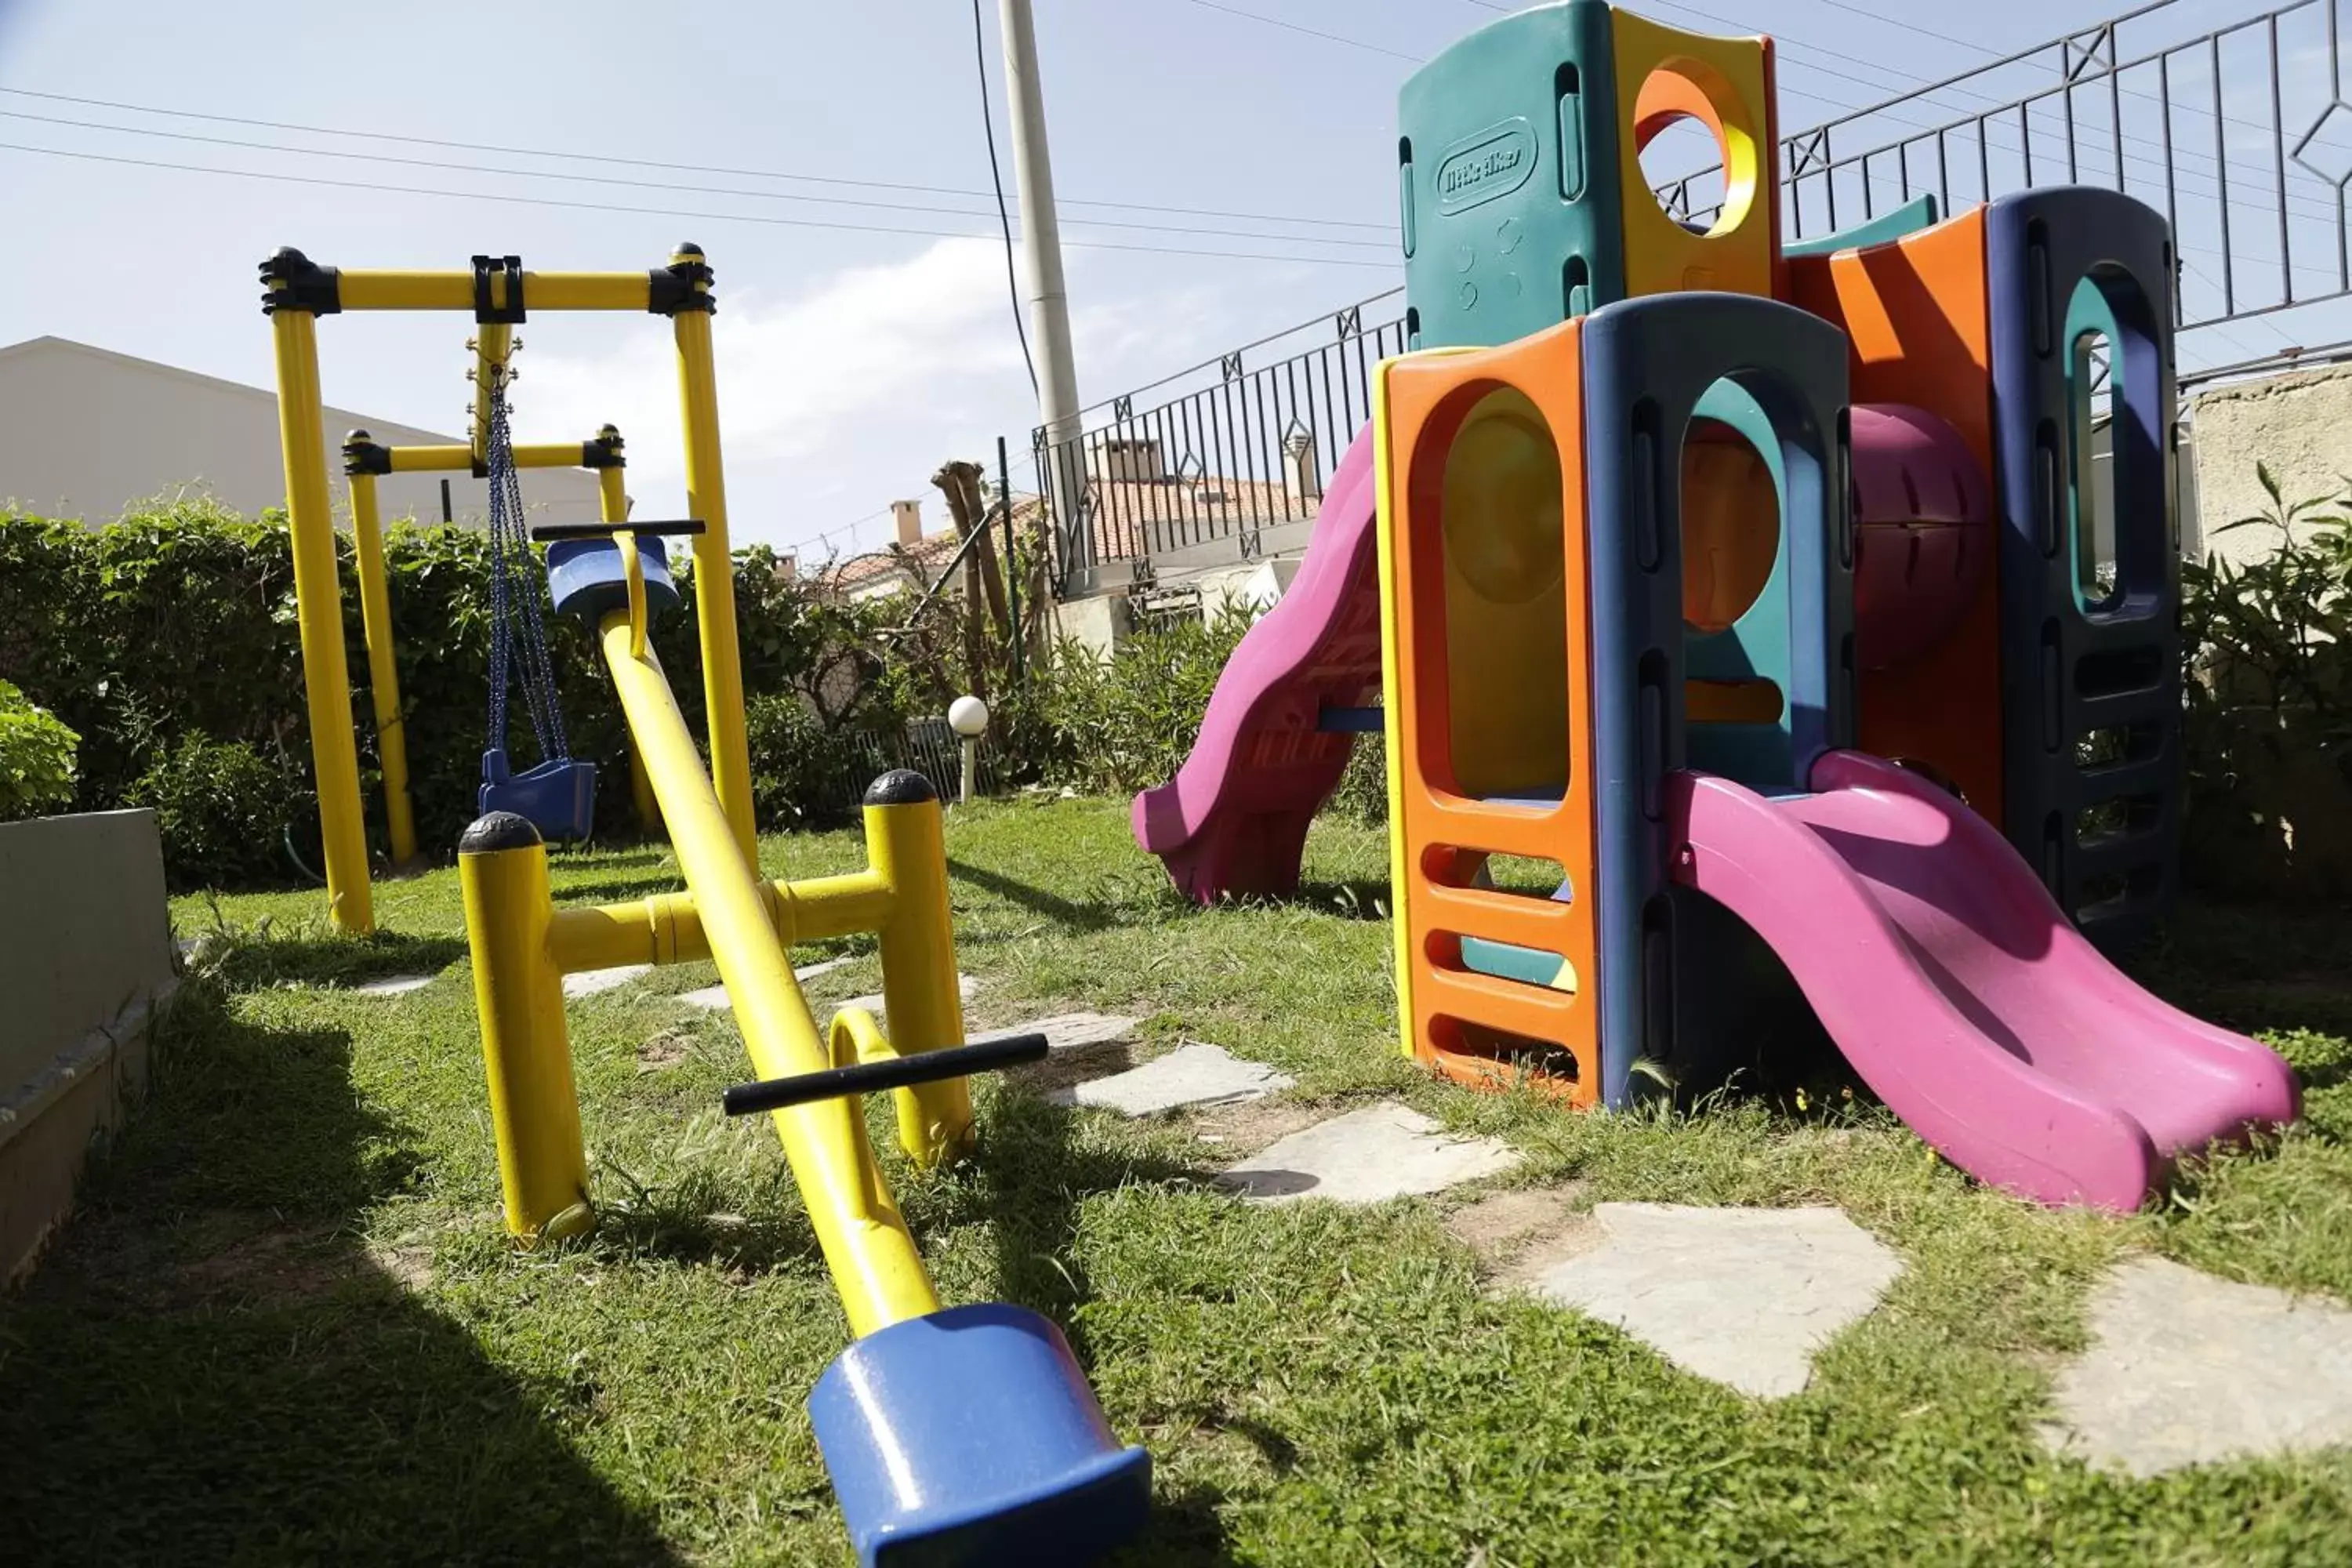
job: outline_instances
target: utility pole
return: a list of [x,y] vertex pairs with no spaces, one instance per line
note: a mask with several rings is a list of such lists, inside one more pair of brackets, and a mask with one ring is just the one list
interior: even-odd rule
[[1055,515],[1071,544],[1065,569],[1080,570],[1092,565],[1092,541],[1074,533],[1083,486],[1078,466],[1079,405],[1041,83],[1037,62],[1031,0],[1000,0],[1001,30],[1018,198],[1023,222],[1024,277],[1032,343],[1036,353],[1040,422],[1045,433],[1049,473],[1043,477],[1050,490]]

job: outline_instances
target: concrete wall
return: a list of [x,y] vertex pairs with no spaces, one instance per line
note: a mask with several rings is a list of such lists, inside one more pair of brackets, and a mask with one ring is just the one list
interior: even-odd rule
[[2276,529],[2257,527],[2220,531],[2230,521],[2267,512],[2272,507],[2258,480],[2257,462],[2269,466],[2288,501],[2339,495],[2352,472],[2352,364],[2298,372],[2213,388],[2188,400],[2196,451],[2197,509],[2206,548],[2224,558],[2241,563],[2275,552],[2283,538]]
[[50,1228],[67,1212],[92,1136],[116,1121],[124,1099],[144,1084],[149,1024],[175,984],[160,840],[153,813],[142,809],[0,824],[0,993],[6,1020],[0,1027],[0,1283],[26,1269]]
[[[275,393],[56,338],[41,338],[0,350],[0,497],[42,514],[109,521],[134,501],[194,484],[247,516],[284,503],[285,489]],[[523,493],[533,521],[594,521],[599,514],[596,476],[583,470],[535,470],[522,476]],[[362,426],[383,445],[446,445],[462,438],[330,407],[323,426],[338,516],[348,516],[340,447],[348,430]],[[387,522],[409,515],[428,522],[442,519],[440,475],[404,472],[378,479],[381,512]],[[467,473],[448,474],[455,520],[479,527],[487,514],[487,485]],[[585,438],[593,432],[527,432],[519,440]]]

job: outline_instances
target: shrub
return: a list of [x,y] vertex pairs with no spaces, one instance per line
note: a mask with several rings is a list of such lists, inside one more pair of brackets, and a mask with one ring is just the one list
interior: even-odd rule
[[828,731],[799,695],[769,692],[746,700],[747,735],[751,765],[755,813],[762,827],[791,828],[836,825],[851,816],[866,784],[890,765],[886,740],[867,730]]
[[1356,822],[1370,826],[1385,825],[1389,820],[1390,802],[1387,789],[1385,736],[1378,732],[1358,734],[1348,763],[1328,808]]
[[32,703],[16,686],[0,679],[0,820],[8,820],[66,805],[72,800],[79,735],[53,715]]
[[2185,861],[2191,882],[2222,893],[2287,892],[2329,897],[2352,895],[2352,521],[2347,518],[2347,494],[2288,502],[2267,467],[2257,469],[2270,506],[2219,531],[2254,528],[2277,531],[2279,551],[2242,567],[2216,558],[2183,567]]
[[1253,611],[1229,605],[1213,620],[1175,622],[1140,631],[1106,658],[1069,638],[1058,646],[1042,694],[1043,718],[1057,734],[1056,770],[1081,789],[1128,794],[1171,778],[1198,737],[1210,695],[1232,654],[1254,619]]
[[292,868],[292,840],[299,816],[308,816],[312,807],[297,769],[284,758],[268,756],[245,742],[220,741],[193,731],[159,752],[150,767],[128,790],[125,804],[152,807],[156,812],[168,878],[174,889],[248,885],[285,880]]
[[[286,874],[285,824],[303,847],[313,843],[310,733],[287,525],[279,513],[248,521],[200,495],[142,502],[100,529],[0,510],[0,670],[82,741],[70,805],[84,809],[172,801],[184,829],[166,832],[167,853],[195,858],[172,870],[182,882]],[[384,552],[413,804],[423,846],[451,846],[472,816],[485,744],[489,627],[486,536],[468,529],[395,524],[385,531]],[[947,623],[892,637],[902,605],[834,603],[776,574],[773,552],[754,546],[734,560],[740,643],[750,692],[797,694],[824,731],[892,732],[910,712],[939,712],[955,689],[953,663],[938,645]],[[607,764],[598,818],[604,834],[624,837],[631,826],[629,792],[618,781],[626,732],[589,629],[568,617],[549,617],[551,647],[572,752]],[[341,554],[342,621],[373,848],[384,854],[380,770],[354,564],[346,539]],[[701,737],[704,710],[691,570],[680,571],[681,608],[652,631],[690,731]],[[244,824],[220,820],[201,781],[232,773],[245,788],[274,790]],[[227,829],[265,820],[280,825],[251,862]],[[770,777],[785,797],[806,803],[811,784],[786,786],[782,760],[802,746],[768,746]],[[520,767],[539,760],[519,702],[507,744]]]

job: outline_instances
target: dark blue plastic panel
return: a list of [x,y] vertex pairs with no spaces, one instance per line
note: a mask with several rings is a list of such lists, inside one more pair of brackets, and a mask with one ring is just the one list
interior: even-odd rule
[[[2066,187],[2021,194],[1991,203],[1986,215],[2000,540],[2005,791],[2008,836],[2093,939],[2124,944],[2147,934],[2177,896],[2179,820],[2179,558],[2172,465],[2175,404],[2171,241],[2163,216],[2138,202],[2103,188]],[[2092,472],[2074,408],[2075,336],[2094,329],[2109,338],[2116,416],[2110,427],[2116,589],[2102,605],[2088,605],[2078,590],[2076,489]],[[2088,738],[2118,753],[2087,761],[2077,750]]]
[[866,1568],[946,1564],[1090,1564],[1139,1531],[1150,1512],[1150,1459],[1143,1448],[1119,1446],[1058,1327],[1034,1311],[1003,1303],[945,1310],[884,1328],[851,1344],[821,1377],[808,1399],[812,1421],[853,1543]]
[[[548,547],[547,564],[551,595],[557,612],[580,616],[593,626],[609,612],[626,609],[626,589],[619,544],[608,539],[556,541]],[[679,605],[679,599],[669,570],[665,539],[658,535],[640,535],[637,542],[649,618]]]
[[1790,721],[1776,776],[1741,779],[1757,790],[1802,789],[1820,752],[1852,742],[1852,538],[1844,434],[1849,342],[1834,326],[1792,306],[1740,294],[1678,293],[1630,300],[1595,311],[1583,330],[1587,508],[1600,875],[1598,912],[1603,1099],[1613,1107],[1625,1101],[1636,1057],[1670,1060],[1677,1054],[1675,996],[1679,971],[1697,967],[1678,953],[1664,816],[1664,774],[1685,765],[1680,489],[1682,440],[1700,401],[1716,382],[1728,378],[1752,398],[1776,438],[1782,481],[1781,578],[1789,586],[1786,701]]

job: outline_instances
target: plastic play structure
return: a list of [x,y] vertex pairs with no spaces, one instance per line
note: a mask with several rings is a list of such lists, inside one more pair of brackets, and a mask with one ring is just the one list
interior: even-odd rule
[[[1194,899],[1294,889],[1307,826],[1337,783],[1356,731],[1386,735],[1401,1021],[1408,1054],[1472,1084],[1533,1079],[1577,1107],[1626,1105],[1646,1063],[1688,1083],[1737,1060],[1793,995],[1876,1092],[1940,1152],[1981,1179],[2046,1203],[2137,1208],[2178,1155],[2296,1115],[2297,1086],[2274,1053],[2158,1003],[2093,946],[2146,931],[2172,900],[2179,838],[2179,563],[2171,491],[2173,249],[2162,216],[2118,193],[2075,187],[2012,195],[1941,222],[1924,200],[1821,244],[1780,245],[1770,41],[1690,36],[1588,0],[1501,17],[1424,66],[1402,90],[1400,150],[1410,353],[1380,367],[1373,421],[1339,464],[1291,593],[1241,643],[1178,776],[1136,799],[1135,835]],[[1725,200],[1704,225],[1670,219],[1641,177],[1639,150],[1677,117],[1704,124],[1724,153]],[[2095,549],[2089,409],[2099,340],[2112,367],[2113,563]]]
[[[710,346],[711,273],[698,248],[682,246],[667,269],[637,273],[526,273],[516,258],[477,258],[471,272],[335,272],[284,250],[266,268],[277,331],[308,670],[329,844],[341,846],[337,918],[363,926],[368,889],[342,671],[317,397],[313,318],[341,309],[471,311],[478,325],[487,469],[581,462],[604,475],[604,521],[541,526],[552,605],[592,624],[688,889],[608,907],[555,907],[537,809],[571,810],[485,784],[483,815],[463,835],[458,861],[508,1228],[529,1245],[580,1234],[595,1222],[563,1011],[562,975],[635,963],[715,961],[760,1080],[727,1090],[729,1114],[771,1114],[855,1336],[811,1392],[811,1416],[852,1538],[864,1563],[1087,1563],[1139,1528],[1149,1509],[1150,1461],[1144,1449],[1118,1444],[1059,1328],[1036,1312],[1000,1302],[943,1309],[867,1142],[861,1095],[894,1092],[901,1147],[927,1167],[970,1152],[974,1136],[967,1075],[1045,1056],[1042,1035],[965,1044],[949,907],[940,802],[920,773],[895,771],[874,782],[864,801],[869,866],[851,874],[772,882],[760,876],[750,794]],[[675,317],[685,404],[690,521],[633,522],[620,489],[619,440],[608,429],[590,449],[512,445],[503,428],[501,366],[526,306],[551,310],[649,310]],[[646,633],[652,617],[678,605],[666,540],[692,539],[714,767],[707,773]],[[855,932],[878,938],[888,1032],[864,1008],[844,1009],[821,1031],[787,959],[792,944]],[[357,441],[356,476],[456,459],[384,452]],[[539,594],[536,564],[514,563],[510,592]],[[573,788],[559,753],[553,787]]]

